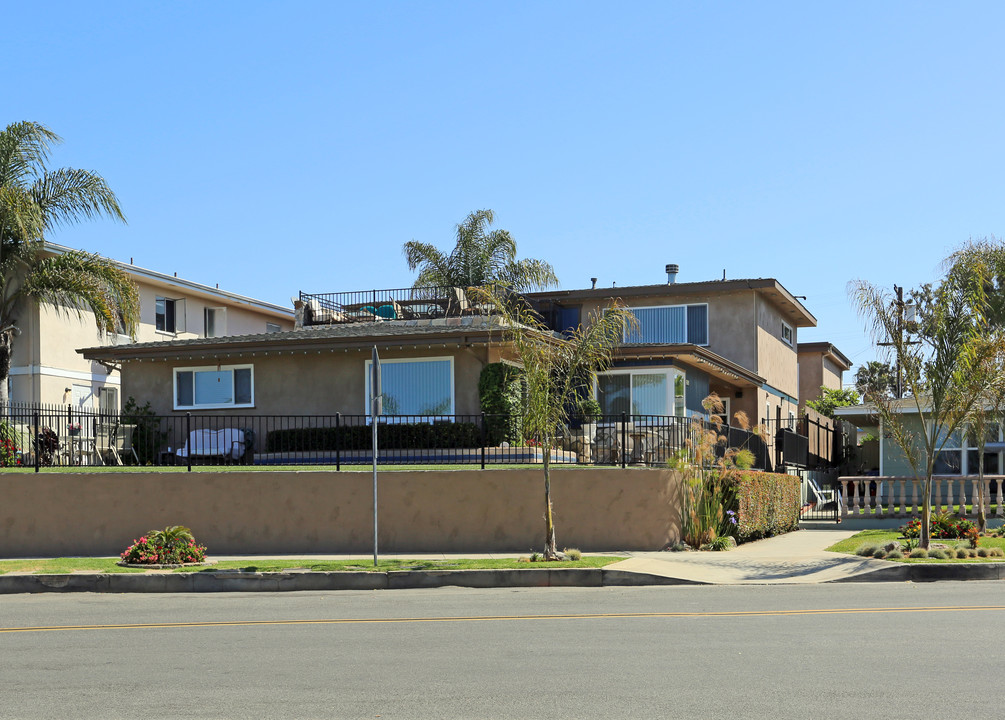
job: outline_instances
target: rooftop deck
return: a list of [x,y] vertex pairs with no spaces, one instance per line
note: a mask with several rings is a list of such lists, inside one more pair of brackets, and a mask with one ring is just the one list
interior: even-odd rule
[[410,288],[380,289],[334,293],[300,293],[296,309],[303,312],[302,326],[311,326],[391,320],[431,319],[489,313],[490,307],[473,303],[463,287],[411,287]]

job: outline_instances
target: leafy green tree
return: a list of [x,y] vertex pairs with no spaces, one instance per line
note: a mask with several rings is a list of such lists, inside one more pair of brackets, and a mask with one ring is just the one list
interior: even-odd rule
[[449,254],[445,254],[430,244],[413,241],[406,242],[403,248],[410,271],[419,270],[414,287],[475,287],[497,282],[517,291],[541,289],[557,285],[558,281],[551,264],[540,260],[530,259],[516,260],[516,243],[507,230],[488,230],[494,219],[493,211],[485,209],[472,212],[456,229],[455,247]]
[[870,361],[856,369],[855,380],[857,393],[868,402],[876,395],[896,395],[896,374],[888,362]]
[[538,440],[542,448],[545,497],[545,547],[543,555],[546,560],[560,559],[561,555],[557,549],[552,509],[550,463],[553,440],[569,423],[570,409],[575,408],[579,399],[590,396],[595,374],[610,366],[615,351],[623,338],[626,324],[635,325],[635,318],[625,307],[615,304],[593,315],[566,338],[557,337],[523,299],[498,286],[475,288],[476,301],[490,304],[500,319],[504,337],[522,367],[525,386],[523,429],[526,436]]
[[978,319],[981,340],[989,349],[981,354],[983,361],[974,372],[979,376],[981,393],[968,418],[968,446],[977,447],[978,494],[974,501],[980,532],[985,532],[989,500],[984,478],[986,447],[988,441],[997,442],[1005,406],[1005,335],[1005,243],[992,237],[969,242],[952,254],[945,263],[949,277],[961,283],[967,277],[983,278],[984,311],[983,318]]
[[68,168],[48,169],[47,165],[50,149],[62,140],[45,126],[32,122],[18,122],[7,126],[0,134],[0,402],[7,401],[7,381],[18,320],[30,301],[47,303],[80,317],[85,309],[93,312],[98,330],[134,333],[139,311],[138,291],[126,273],[98,255],[73,250],[51,258],[43,251],[46,234],[55,227],[102,215],[124,221],[118,201],[101,176],[89,171]]
[[903,387],[908,396],[900,399],[877,393],[868,397],[882,423],[882,431],[899,446],[912,469],[916,481],[922,484],[923,505],[920,545],[927,549],[931,538],[931,494],[934,465],[947,440],[963,430],[975,407],[985,393],[988,377],[980,370],[1000,349],[987,341],[983,332],[986,308],[984,268],[975,265],[967,271],[949,273],[941,285],[932,292],[930,302],[919,308],[921,315],[917,340],[910,342],[902,332],[900,309],[887,293],[861,280],[851,285],[861,316],[870,322],[876,341],[889,343],[885,347],[901,367]]
[[812,409],[832,419],[836,417],[835,412],[837,408],[842,407],[858,405],[860,401],[859,395],[857,391],[849,389],[838,389],[821,386],[821,396],[815,400],[807,401],[806,405]]

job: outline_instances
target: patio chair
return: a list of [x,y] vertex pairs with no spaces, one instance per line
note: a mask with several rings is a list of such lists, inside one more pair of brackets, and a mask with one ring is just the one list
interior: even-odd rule
[[448,316],[461,316],[474,314],[475,310],[470,302],[464,289],[459,287],[452,287],[452,297],[449,298],[446,314]]
[[133,446],[133,436],[136,429],[136,424],[120,424],[116,429],[114,437],[109,449],[117,465],[123,465],[122,457],[131,453],[137,465],[139,465],[139,458]]
[[[114,458],[113,451],[114,439],[117,432],[117,423],[99,423],[95,430],[95,453],[101,464],[111,463]],[[118,464],[122,464],[120,460]]]

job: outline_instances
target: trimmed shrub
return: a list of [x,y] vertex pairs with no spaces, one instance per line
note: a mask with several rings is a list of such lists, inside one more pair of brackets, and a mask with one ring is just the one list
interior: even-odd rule
[[478,385],[481,411],[486,413],[487,443],[491,446],[498,446],[501,442],[520,443],[523,435],[522,426],[522,409],[523,387],[522,372],[517,368],[501,362],[486,365],[481,372]]
[[798,526],[800,503],[800,477],[790,475],[746,470],[735,474],[738,516],[737,535],[741,541],[748,541],[772,536],[796,530]]
[[123,563],[136,564],[175,564],[196,563],[205,561],[206,547],[197,544],[190,530],[183,526],[170,526],[162,530],[152,530],[132,543],[120,556]]
[[[443,449],[476,448],[481,446],[481,433],[477,424],[461,422],[435,422],[431,423],[381,423],[378,432],[378,449]],[[370,425],[353,425],[355,426],[295,428],[269,431],[266,438],[266,452],[335,452],[336,448],[342,451],[355,450],[369,450],[372,446],[372,431]]]

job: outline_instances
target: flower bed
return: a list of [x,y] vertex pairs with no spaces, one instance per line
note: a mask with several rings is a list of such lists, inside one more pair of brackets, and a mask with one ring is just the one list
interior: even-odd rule
[[120,565],[126,566],[165,567],[176,567],[185,565],[205,563],[207,547],[197,544],[189,529],[182,526],[170,526],[161,531],[153,530],[133,542],[121,555]]

